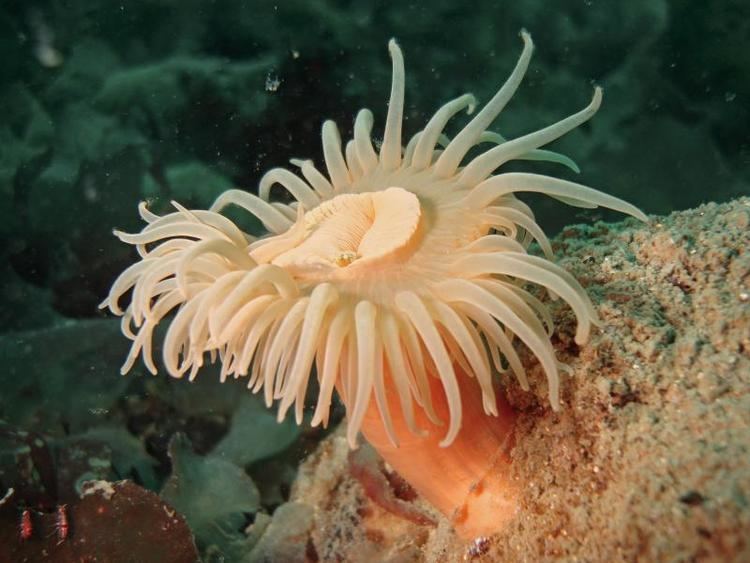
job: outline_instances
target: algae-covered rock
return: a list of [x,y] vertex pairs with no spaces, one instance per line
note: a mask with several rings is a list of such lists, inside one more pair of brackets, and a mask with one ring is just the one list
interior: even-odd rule
[[50,289],[38,286],[25,281],[13,268],[9,262],[5,262],[0,268],[0,299],[4,303],[0,311],[0,326],[4,327],[6,331],[28,331],[56,324],[61,321],[60,315],[53,309],[53,295]]
[[175,199],[196,208],[208,208],[218,196],[225,191],[235,187],[230,180],[212,168],[200,162],[189,162],[172,166],[166,169],[166,178],[173,191]]
[[118,321],[106,320],[68,321],[54,328],[0,335],[0,354],[3,364],[0,374],[0,417],[26,429],[35,429],[59,435],[64,427],[74,432],[101,421],[103,416],[113,408],[118,399],[133,380],[118,376],[116,367],[127,353],[128,345],[121,337]]
[[[119,322],[107,320],[66,321],[56,328],[0,335],[0,352],[6,363],[0,375],[0,418],[11,423],[0,423],[0,484],[15,490],[10,509],[15,519],[26,506],[50,513],[60,504],[75,504],[84,481],[130,478],[151,491],[162,489],[162,494],[187,520],[207,561],[242,558],[255,546],[261,533],[247,535],[243,530],[261,509],[270,510],[288,499],[288,484],[293,479],[296,456],[283,460],[271,459],[290,448],[301,432],[291,420],[279,425],[260,399],[232,382],[221,385],[209,368],[195,383],[159,378],[118,375],[118,367],[127,353],[128,342],[121,336]],[[170,444],[171,476],[163,451],[174,432],[190,432],[202,449],[196,454],[183,434],[173,437]],[[18,533],[17,521],[0,520],[0,534]],[[246,471],[250,467],[263,478],[263,495]],[[269,476],[263,470],[264,459],[274,468]]]
[[750,198],[742,198],[727,204],[712,204],[654,219],[648,226],[632,222],[569,227],[553,241],[560,263],[583,282],[604,323],[580,349],[573,341],[575,320],[571,311],[559,303],[550,303],[557,327],[556,349],[560,359],[572,367],[572,375],[562,381],[562,410],[557,414],[547,405],[544,373],[526,354],[532,392],[523,391],[512,378],[504,379],[505,391],[518,413],[512,456],[512,476],[521,486],[519,513],[499,535],[468,543],[458,540],[443,518],[435,530],[383,511],[352,475],[344,439],[335,435],[325,441],[303,466],[293,489],[292,500],[314,507],[315,522],[309,537],[321,559],[348,559],[364,553],[371,560],[389,560],[397,546],[413,550],[402,561],[559,561],[701,560],[742,562],[750,559],[750,393]]
[[68,437],[56,443],[58,498],[64,500],[67,495],[80,494],[84,483],[93,480],[110,480],[119,476],[133,479],[149,490],[154,490],[160,485],[155,471],[156,462],[145,450],[143,443],[124,428],[102,425],[90,429],[79,434]]
[[233,415],[230,431],[215,448],[212,454],[218,457],[232,462],[241,467],[246,467],[253,463],[270,457],[281,452],[292,444],[300,434],[300,429],[290,417],[279,423],[273,410],[266,407],[260,397],[254,396],[245,396]]
[[249,548],[242,530],[245,526],[245,515],[253,513],[260,508],[260,496],[256,486],[244,471],[229,461],[212,455],[201,457],[194,453],[188,439],[182,435],[175,435],[170,444],[170,453],[173,469],[161,492],[161,496],[185,516],[200,545],[207,551],[235,559]]
[[114,114],[125,110],[136,112],[130,119],[153,119],[153,125],[165,132],[182,113],[190,110],[189,104],[202,96],[211,95],[216,97],[216,103],[223,98],[228,105],[239,103],[240,114],[236,117],[245,118],[255,116],[266,107],[268,98],[260,92],[254,96],[242,95],[257,88],[273,63],[271,57],[252,62],[238,63],[219,59],[182,56],[176,56],[151,64],[146,64],[124,69],[108,75],[95,99],[95,104]]

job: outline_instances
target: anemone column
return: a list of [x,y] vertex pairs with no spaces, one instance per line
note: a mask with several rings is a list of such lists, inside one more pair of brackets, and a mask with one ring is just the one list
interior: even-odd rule
[[[388,390],[387,396],[395,430],[400,442],[396,447],[390,440],[375,402],[371,402],[362,424],[362,432],[367,440],[399,475],[409,482],[420,495],[450,519],[459,535],[467,539],[494,534],[514,517],[518,509],[518,485],[512,481],[510,468],[515,414],[499,392],[497,396],[498,417],[487,416],[484,412],[481,388],[458,367],[454,366],[460,387],[463,418],[462,426],[452,443],[444,447],[440,445],[446,425],[437,425],[429,419],[424,410],[418,408],[415,414],[416,423],[423,432],[418,435],[410,432],[398,406],[399,399],[394,391]],[[430,383],[435,414],[446,422],[449,418],[448,406],[442,386],[437,378],[431,376]]]

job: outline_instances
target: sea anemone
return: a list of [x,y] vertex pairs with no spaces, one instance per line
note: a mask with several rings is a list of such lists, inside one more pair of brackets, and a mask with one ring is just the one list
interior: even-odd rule
[[[103,305],[122,318],[122,332],[134,342],[122,370],[127,373],[139,355],[152,373],[157,369],[152,357],[152,334],[159,322],[176,309],[163,343],[163,364],[171,376],[194,378],[206,359],[221,361],[221,380],[246,378],[248,389],[263,393],[269,408],[277,400],[279,420],[293,407],[297,423],[302,422],[308,382],[313,372],[318,379],[318,396],[311,423],[327,425],[334,388],[347,410],[347,438],[354,448],[359,431],[427,500],[448,516],[463,536],[494,532],[515,513],[516,486],[508,478],[514,414],[498,392],[495,373],[513,372],[523,390],[530,386],[514,340],[528,347],[546,375],[550,408],[559,410],[559,365],[552,345],[553,319],[537,288],[568,303],[577,318],[576,343],[584,344],[598,316],[580,283],[554,262],[551,246],[529,207],[514,196],[518,192],[541,192],[576,207],[608,207],[645,220],[643,213],[628,203],[579,184],[530,173],[493,173],[511,159],[548,160],[576,168],[567,157],[538,149],[588,120],[598,110],[602,95],[598,86],[588,107],[546,128],[509,141],[487,130],[518,88],[534,50],[529,34],[522,32],[524,48],[513,72],[497,93],[452,140],[443,133],[448,120],[464,110],[472,114],[476,99],[467,93],[443,105],[419,132],[402,147],[405,76],[403,54],[395,41],[389,41],[393,78],[382,144],[377,151],[372,144],[373,113],[363,108],[354,119],[353,137],[343,148],[336,124],[328,120],[321,126],[327,177],[308,160],[290,160],[302,176],[278,167],[262,177],[257,195],[229,189],[207,210],[188,210],[174,201],[175,211],[159,217],[140,204],[140,215],[147,224],[139,234],[114,233],[123,241],[135,246],[141,258],[118,277]],[[220,212],[232,204],[256,216],[270,234],[256,239],[242,231]],[[296,200],[290,204],[269,201],[270,188],[278,183]],[[467,162],[470,149],[493,145]],[[527,252],[534,240],[547,258]],[[132,289],[131,301],[123,311],[119,300]]]

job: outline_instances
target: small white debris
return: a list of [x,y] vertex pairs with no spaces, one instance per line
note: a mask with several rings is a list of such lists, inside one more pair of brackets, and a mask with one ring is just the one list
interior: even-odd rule
[[55,68],[63,64],[64,59],[61,53],[55,48],[54,43],[55,38],[53,30],[46,22],[41,12],[34,10],[29,15],[29,22],[35,38],[34,54],[41,65],[47,68]]
[[1,506],[10,499],[15,492],[14,488],[12,487],[7,490],[7,491],[0,501],[0,506]]
[[281,81],[279,77],[274,75],[269,72],[266,78],[265,87],[266,91],[271,92],[276,92],[281,84]]
[[49,68],[55,68],[61,66],[64,60],[62,54],[49,44],[40,43],[35,49],[34,51],[38,61],[42,66]]
[[82,486],[81,498],[100,493],[106,500],[110,500],[115,493],[115,490],[112,483],[102,480],[97,480],[95,481],[86,481]]

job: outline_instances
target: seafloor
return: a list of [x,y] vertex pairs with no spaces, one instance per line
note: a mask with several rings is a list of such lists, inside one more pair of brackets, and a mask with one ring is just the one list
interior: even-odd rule
[[420,526],[385,510],[381,495],[369,495],[353,476],[346,440],[339,432],[329,436],[306,462],[293,487],[288,511],[295,511],[294,528],[268,526],[276,534],[263,539],[258,547],[267,560],[304,560],[311,550],[323,561],[750,561],[750,197],[724,204],[709,204],[655,219],[645,226],[634,221],[567,228],[554,242],[562,264],[588,287],[604,322],[586,346],[579,349],[572,341],[574,318],[567,308],[555,312],[562,325],[556,345],[560,358],[574,369],[563,385],[564,408],[557,414],[548,407],[541,368],[532,369],[535,392],[525,393],[510,379],[506,386],[511,403],[520,413],[512,457],[514,477],[522,488],[520,514],[501,535],[467,544],[457,539],[444,519],[436,527]]
[[[66,435],[2,428],[2,479],[15,484],[15,494],[34,504],[34,537],[19,541],[18,512],[12,495],[0,505],[0,561],[80,561],[95,553],[147,561],[193,561],[200,545],[205,560],[256,561],[748,561],[750,557],[750,211],[750,198],[709,205],[656,218],[647,226],[634,221],[567,228],[553,241],[561,263],[587,286],[604,324],[581,349],[572,342],[574,317],[563,305],[552,310],[559,325],[555,345],[560,358],[574,369],[563,385],[564,408],[557,414],[548,407],[542,370],[528,361],[533,392],[523,392],[511,378],[504,383],[510,402],[519,412],[512,469],[522,491],[520,514],[501,535],[468,543],[458,540],[445,520],[433,513],[437,526],[417,524],[402,515],[431,511],[363,449],[353,457],[339,431],[320,441],[321,433],[275,423],[274,415],[230,385],[218,386],[209,375],[193,385],[164,378],[103,378],[101,374],[125,352],[116,321],[83,321],[49,331],[6,336],[0,350],[17,368],[3,371],[3,403],[23,428],[38,427],[63,417]],[[65,503],[72,536],[61,542],[56,507]],[[24,397],[41,394],[31,409]],[[94,364],[91,348],[104,352]],[[25,370],[31,357],[42,364]],[[361,478],[363,463],[370,479]]]

